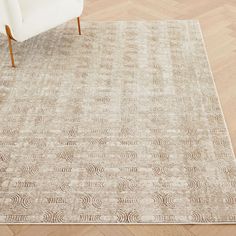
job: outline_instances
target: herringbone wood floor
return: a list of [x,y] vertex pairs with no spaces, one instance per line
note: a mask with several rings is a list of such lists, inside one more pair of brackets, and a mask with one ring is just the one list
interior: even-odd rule
[[[85,10],[82,20],[92,20],[96,21],[103,20],[160,20],[171,19],[199,19],[201,24],[210,62],[218,90],[223,109],[235,151],[236,153],[236,0],[118,0],[87,0],[85,3]],[[169,236],[232,236],[236,235],[236,225],[162,225],[150,226],[146,225],[132,226],[111,226],[107,225],[97,226],[92,225],[52,226],[42,226],[38,225],[34,226],[26,225],[1,225],[0,230],[0,236],[10,236],[14,235],[23,236],[78,236],[124,236],[144,236],[148,235]]]

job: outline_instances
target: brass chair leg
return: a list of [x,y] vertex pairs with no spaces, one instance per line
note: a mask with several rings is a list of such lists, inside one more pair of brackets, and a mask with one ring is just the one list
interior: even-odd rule
[[78,23],[78,27],[79,35],[81,35],[81,30],[80,21],[80,17],[77,18]]
[[[12,67],[15,67],[15,65],[13,53],[12,44],[11,40],[14,40],[11,33],[10,27],[6,25],[5,28],[8,39],[9,48],[10,54],[12,65]],[[78,24],[78,29],[80,36],[81,34],[81,30],[80,21],[80,17],[77,18]]]
[[11,40],[13,39],[9,26],[5,26],[5,28],[8,39],[9,48],[12,65],[12,67],[15,67],[15,65],[13,53],[12,44]]

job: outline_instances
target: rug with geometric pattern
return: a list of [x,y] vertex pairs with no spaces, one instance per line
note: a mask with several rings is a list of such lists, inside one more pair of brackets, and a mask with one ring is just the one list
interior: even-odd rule
[[230,140],[209,65],[199,23],[193,20],[179,21],[129,22],[84,22],[82,25],[83,35],[78,34],[75,22],[71,22],[33,38],[23,43],[14,43],[14,47],[17,69],[10,68],[6,37],[2,37],[0,43],[1,60],[0,65],[0,223],[155,223],[236,223],[236,163]]

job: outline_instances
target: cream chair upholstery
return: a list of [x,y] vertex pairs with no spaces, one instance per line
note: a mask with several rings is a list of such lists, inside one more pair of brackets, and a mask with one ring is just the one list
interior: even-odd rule
[[12,62],[12,66],[15,67],[14,60],[12,50],[11,40],[15,40],[21,42],[26,40],[41,33],[53,28],[65,22],[74,18],[77,18],[78,20],[79,33],[81,33],[80,28],[80,17],[82,13],[84,4],[83,0],[0,0],[0,32],[4,34],[8,37],[10,51]]

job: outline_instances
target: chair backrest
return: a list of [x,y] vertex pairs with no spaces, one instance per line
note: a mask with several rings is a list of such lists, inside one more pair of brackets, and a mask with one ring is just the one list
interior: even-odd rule
[[0,32],[5,33],[5,27],[7,24],[10,28],[14,38],[14,34],[18,32],[22,23],[22,17],[20,7],[18,1],[19,0],[0,0]]

